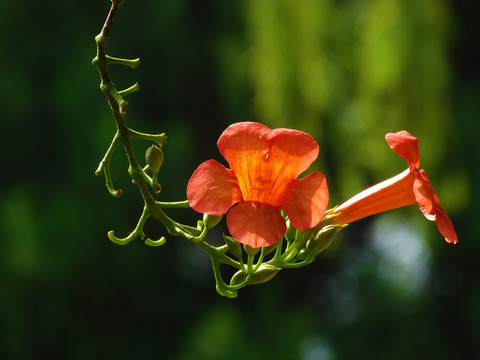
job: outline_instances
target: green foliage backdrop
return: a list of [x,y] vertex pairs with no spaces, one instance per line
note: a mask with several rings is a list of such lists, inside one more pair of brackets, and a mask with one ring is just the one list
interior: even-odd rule
[[[446,210],[450,213],[461,242],[449,246],[414,206],[352,224],[314,264],[298,270],[284,271],[269,283],[246,288],[234,301],[216,295],[208,257],[184,240],[171,239],[162,248],[151,248],[135,242],[123,247],[110,243],[105,233],[113,228],[121,235],[130,232],[141,211],[141,199],[128,177],[122,152],[115,153],[112,172],[117,186],[124,189],[125,196],[114,200],[94,173],[115,130],[106,101],[98,88],[98,73],[90,62],[95,54],[94,36],[99,32],[109,6],[108,0],[75,2],[55,0],[21,2],[9,0],[0,3],[0,46],[2,157],[0,208],[0,358],[17,359],[60,358],[64,359],[147,358],[176,359],[458,359],[480,357],[480,286],[478,282],[480,245],[477,233],[479,186],[480,77],[477,68],[480,58],[477,43],[479,8],[466,1],[428,0],[411,1],[255,0],[161,0],[128,1],[115,21],[109,46],[110,55],[143,59],[140,69],[112,68],[112,76],[119,89],[139,81],[142,90],[129,96],[128,124],[141,131],[166,132],[169,137],[160,178],[163,200],[184,200],[187,181],[200,162],[210,158],[220,159],[215,143],[222,130],[233,121],[255,120],[273,127],[290,127],[310,132],[320,144],[321,154],[315,169],[326,173],[334,206],[364,188],[400,172],[406,165],[385,145],[384,133],[406,129],[419,138],[422,160]],[[165,235],[160,225],[148,224],[153,237]],[[193,213],[180,210],[174,215],[195,221]]]

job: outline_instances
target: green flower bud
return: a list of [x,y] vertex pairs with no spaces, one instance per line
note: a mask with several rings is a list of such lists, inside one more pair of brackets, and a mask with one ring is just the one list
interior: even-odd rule
[[204,226],[208,229],[210,229],[215,226],[221,221],[222,217],[223,216],[217,216],[204,214],[203,216],[203,220]]
[[256,272],[252,274],[245,273],[241,270],[234,274],[230,281],[230,285],[233,286],[239,285],[246,281],[247,284],[251,285],[264,283],[272,279],[281,269],[269,264],[262,264]]
[[315,236],[308,240],[306,247],[309,254],[315,256],[326,249],[332,243],[335,235],[347,225],[341,224],[339,225],[327,225],[322,228]]
[[249,275],[240,270],[233,275],[230,281],[230,286],[235,286],[240,284],[244,282],[248,276]]
[[284,236],[289,242],[293,240],[295,236],[296,230],[291,224],[290,222],[287,222],[287,230]]
[[223,233],[223,238],[229,250],[233,255],[239,259],[242,257],[242,251],[240,243],[235,239],[224,234]]
[[259,284],[264,283],[272,279],[281,269],[269,264],[262,264],[259,268],[255,273],[250,275],[247,280],[247,284]]
[[297,260],[305,260],[308,256],[308,251],[304,248],[300,250],[295,258]]
[[145,157],[147,163],[149,167],[153,174],[157,174],[158,173],[163,162],[164,156],[163,152],[160,148],[155,145],[152,145],[151,147],[147,149]]

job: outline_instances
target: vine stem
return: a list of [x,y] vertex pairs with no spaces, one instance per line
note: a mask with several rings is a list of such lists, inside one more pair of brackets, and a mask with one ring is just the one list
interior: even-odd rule
[[[126,0],[111,0],[112,4],[100,33],[95,37],[96,47],[96,55],[92,62],[99,72],[100,78],[100,88],[106,97],[112,112],[117,130],[110,146],[96,171],[97,176],[103,171],[105,175],[107,188],[113,196],[119,196],[123,192],[114,189],[110,171],[110,158],[120,142],[124,146],[129,165],[128,171],[130,176],[142,195],[145,205],[144,215],[148,215],[162,222],[170,234],[183,237],[191,241],[197,233],[188,227],[177,223],[168,217],[161,209],[169,207],[189,207],[187,202],[170,203],[170,204],[156,202],[147,185],[154,187],[152,180],[145,172],[136,159],[131,142],[137,138],[153,142],[161,147],[166,143],[166,134],[155,135],[142,133],[128,128],[124,121],[124,116],[128,108],[128,103],[122,98],[130,93],[139,89],[139,85],[135,84],[124,90],[118,92],[109,74],[107,65],[112,64],[125,65],[136,69],[140,64],[140,59],[131,60],[112,57],[106,54],[105,49],[109,41],[110,30],[119,8]],[[143,221],[134,233],[139,234],[143,227]],[[160,186],[156,186],[154,190],[159,193]],[[150,245],[160,243],[148,240]]]
[[[124,0],[112,0],[112,4],[104,24],[101,31],[95,38],[97,49],[96,57],[91,61],[99,72],[101,81],[100,88],[106,97],[113,115],[117,129],[116,136],[123,145],[127,155],[129,163],[129,172],[132,178],[137,185],[147,205],[154,206],[155,202],[151,194],[146,185],[142,170],[135,157],[131,143],[132,134],[136,137],[136,133],[130,130],[124,122],[123,117],[128,108],[128,103],[124,100],[122,96],[138,89],[137,85],[120,92],[117,90],[108,73],[107,65],[112,62],[112,57],[107,56],[105,52],[105,48],[108,43],[110,30],[120,5],[123,5]],[[120,59],[114,58],[116,63],[121,63]],[[101,166],[106,169],[106,162]],[[139,59],[134,61],[139,64]]]

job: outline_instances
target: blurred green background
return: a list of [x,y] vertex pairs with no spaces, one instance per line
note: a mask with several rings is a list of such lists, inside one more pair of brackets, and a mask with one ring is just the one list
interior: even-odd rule
[[[478,138],[480,134],[479,5],[471,1],[437,0],[161,0],[127,1],[116,18],[107,50],[110,55],[143,59],[140,69],[109,67],[118,89],[140,82],[141,91],[128,96],[130,107],[125,121],[136,130],[155,133],[166,132],[169,137],[160,178],[163,190],[158,199],[165,201],[184,200],[188,177],[201,162],[210,158],[221,160],[215,142],[225,127],[236,121],[255,120],[274,127],[289,127],[310,132],[319,143],[321,151],[314,168],[327,176],[333,207],[365,188],[405,170],[406,163],[388,148],[383,135],[404,129],[419,137],[422,162],[444,206],[454,222],[460,241],[456,246],[446,244],[433,223],[426,221],[415,205],[359,221],[340,233],[335,243],[307,268],[283,271],[266,284],[244,288],[233,301],[217,295],[208,256],[185,240],[169,237],[165,246],[153,249],[135,241],[125,247],[112,244],[105,234],[113,228],[120,237],[132,230],[143,207],[139,194],[129,181],[124,151],[116,151],[112,168],[115,185],[124,189],[125,196],[114,200],[105,189],[104,178],[93,175],[114,134],[114,124],[91,60],[95,54],[94,36],[99,33],[109,7],[109,1],[4,1],[0,5],[1,142],[0,247],[0,358],[5,359],[301,359],[305,360],[382,359],[471,359],[480,357],[480,243],[475,229],[480,213]],[[190,211],[180,210],[168,214],[193,224],[199,216]],[[156,222],[149,222],[146,229],[154,239],[167,234]],[[149,143],[136,144],[140,160]]]

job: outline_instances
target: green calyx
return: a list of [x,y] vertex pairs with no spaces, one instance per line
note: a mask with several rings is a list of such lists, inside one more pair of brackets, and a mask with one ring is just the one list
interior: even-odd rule
[[307,241],[306,248],[309,255],[313,256],[317,255],[323,251],[329,246],[330,246],[334,239],[337,233],[345,227],[348,226],[343,224],[338,224],[336,225],[327,225],[320,230],[320,231]]
[[227,246],[229,251],[239,260],[242,256],[242,249],[240,243],[235,239],[224,234],[223,233],[223,238]]

